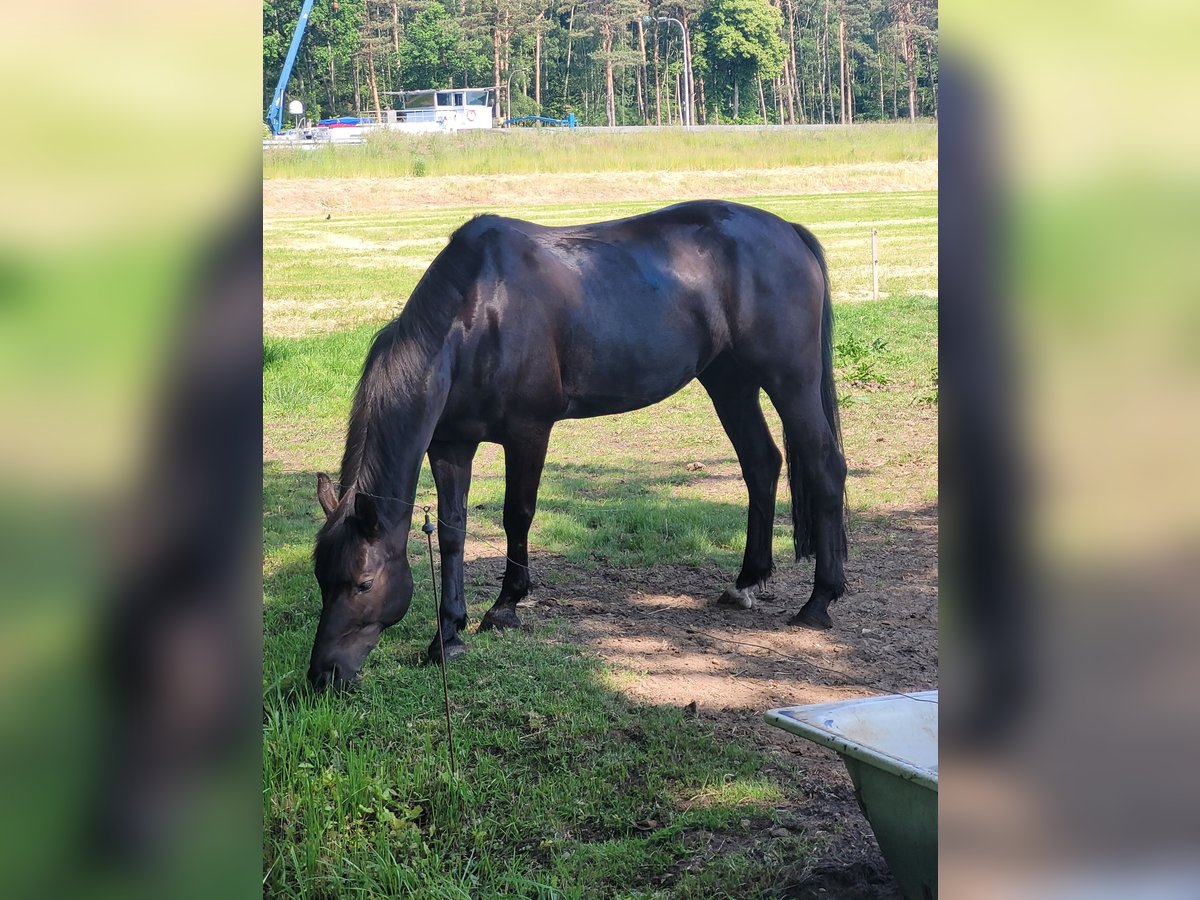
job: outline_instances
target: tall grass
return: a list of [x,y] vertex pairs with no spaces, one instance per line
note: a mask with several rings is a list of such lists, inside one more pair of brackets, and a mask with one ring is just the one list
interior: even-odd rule
[[680,171],[715,171],[858,163],[881,163],[936,159],[937,153],[937,126],[923,123],[762,130],[692,130],[644,129],[614,132],[555,129],[517,129],[422,135],[386,132],[370,135],[365,144],[268,151],[264,155],[264,178],[391,177]]

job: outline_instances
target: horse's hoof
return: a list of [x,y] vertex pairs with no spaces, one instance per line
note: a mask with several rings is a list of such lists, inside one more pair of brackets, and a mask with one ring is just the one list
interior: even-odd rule
[[522,625],[514,607],[507,607],[493,608],[484,614],[479,627],[479,631],[519,629]]
[[742,589],[734,587],[727,588],[717,601],[718,605],[746,610],[753,608],[757,589],[754,584]]
[[788,621],[788,625],[793,626],[805,627],[816,630],[827,630],[833,628],[833,620],[826,611],[811,609],[806,605]]
[[445,644],[443,649],[436,637],[427,650],[426,665],[440,664],[450,662],[463,656],[468,652],[468,647],[460,638],[456,637]]

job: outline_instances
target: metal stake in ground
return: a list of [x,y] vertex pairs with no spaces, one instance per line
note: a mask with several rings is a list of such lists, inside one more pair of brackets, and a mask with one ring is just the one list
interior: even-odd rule
[[444,642],[440,619],[440,603],[437,586],[437,580],[433,557],[432,538],[435,528],[431,521],[429,507],[425,507],[425,520],[421,530],[427,535],[427,541],[435,606],[435,618],[441,655],[441,674],[445,708],[446,725],[451,763],[451,774],[456,774],[457,767],[451,720],[449,696],[445,669]]

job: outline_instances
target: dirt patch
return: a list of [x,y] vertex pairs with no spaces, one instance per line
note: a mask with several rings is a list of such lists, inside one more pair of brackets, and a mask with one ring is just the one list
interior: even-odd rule
[[846,864],[831,864],[814,867],[799,878],[794,886],[782,895],[793,900],[830,900],[835,897],[841,900],[902,900],[902,895],[891,873],[881,861],[877,863],[872,861],[857,861]]
[[374,178],[266,179],[263,185],[263,217],[412,210],[454,207],[489,209],[568,202],[579,203],[629,200],[675,202],[690,199],[837,193],[867,193],[935,190],[937,186],[937,160],[888,163],[850,164],[756,170],[552,174]]
[[[525,620],[565,621],[573,638],[587,645],[615,669],[614,686],[636,702],[676,705],[708,725],[719,738],[745,740],[763,750],[777,778],[794,780],[805,803],[777,810],[785,827],[818,843],[821,859],[815,867],[793,874],[790,897],[899,897],[840,760],[834,753],[763,723],[762,714],[770,708],[937,687],[937,508],[888,511],[856,526],[851,535],[853,553],[847,564],[848,593],[830,608],[837,624],[828,632],[787,627],[785,620],[801,606],[811,590],[811,562],[782,566],[751,611],[733,610],[713,604],[734,573],[712,566],[658,566],[629,573],[600,566],[596,570],[555,559],[535,562],[535,588],[521,609]],[[490,560],[500,574],[500,560]]]

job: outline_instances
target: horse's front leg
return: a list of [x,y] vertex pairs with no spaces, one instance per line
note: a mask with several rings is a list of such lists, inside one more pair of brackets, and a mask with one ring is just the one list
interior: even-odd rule
[[451,660],[464,654],[467,648],[460,635],[468,623],[464,589],[463,556],[465,547],[467,498],[471,477],[473,459],[478,444],[454,444],[434,441],[430,446],[428,455],[438,495],[437,529],[441,563],[441,600],[438,615],[439,633],[435,635],[428,649],[429,662]]
[[503,520],[507,541],[507,562],[500,595],[481,622],[480,630],[516,628],[521,625],[516,610],[516,603],[528,594],[530,583],[528,561],[528,535],[536,509],[537,495],[549,440],[550,427],[538,425],[524,430],[519,437],[505,443],[506,489]]

